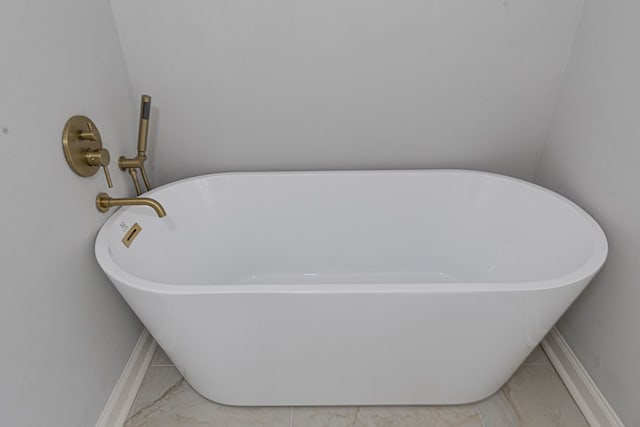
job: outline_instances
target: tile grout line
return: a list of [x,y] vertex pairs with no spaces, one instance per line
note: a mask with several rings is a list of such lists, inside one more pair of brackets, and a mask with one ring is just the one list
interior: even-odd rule
[[291,406],[290,415],[290,422],[289,427],[293,427],[293,416],[294,406]]
[[481,423],[482,427],[488,427],[485,423],[481,412],[480,409],[480,407],[478,403],[475,404],[476,410],[480,418]]

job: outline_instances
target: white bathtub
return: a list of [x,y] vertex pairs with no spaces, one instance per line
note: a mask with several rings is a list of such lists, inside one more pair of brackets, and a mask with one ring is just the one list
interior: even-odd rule
[[[499,389],[599,270],[607,255],[607,241],[599,225],[579,207],[555,193],[526,182],[490,173],[450,170],[429,171],[258,173],[219,174],[186,179],[148,193],[165,206],[168,216],[160,219],[147,207],[120,208],[102,227],[96,241],[96,258],[107,275],[193,388],[211,400],[230,405],[316,405],[457,404],[481,400]],[[129,249],[120,239],[135,222],[143,228]]]

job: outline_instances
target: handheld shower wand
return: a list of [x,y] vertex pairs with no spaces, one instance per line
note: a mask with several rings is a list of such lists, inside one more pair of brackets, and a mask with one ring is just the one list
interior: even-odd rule
[[149,121],[150,117],[151,101],[151,97],[148,95],[141,95],[140,116],[138,138],[138,156],[142,157],[146,157],[146,153],[148,134]]
[[131,176],[136,190],[137,195],[141,195],[142,191],[137,175],[137,169],[141,171],[142,178],[147,191],[152,190],[144,165],[145,160],[147,159],[146,154],[151,106],[151,97],[148,95],[142,95],[141,98],[137,149],[138,153],[136,157],[130,158],[120,157],[118,163],[120,169],[124,171],[127,170]]

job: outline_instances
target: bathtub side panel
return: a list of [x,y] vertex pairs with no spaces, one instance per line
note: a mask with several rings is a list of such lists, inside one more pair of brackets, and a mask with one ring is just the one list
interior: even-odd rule
[[298,405],[457,404],[476,401],[491,395],[502,386],[589,281],[585,281],[564,287],[539,291],[499,292],[347,293],[286,293],[171,295],[146,292],[118,283],[117,287],[190,384],[200,393],[211,400],[230,405]]

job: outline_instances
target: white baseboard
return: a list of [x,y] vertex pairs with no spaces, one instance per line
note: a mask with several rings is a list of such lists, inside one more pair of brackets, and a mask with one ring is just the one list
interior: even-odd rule
[[146,328],[141,334],[120,377],[115,386],[108,401],[97,422],[95,427],[122,427],[126,419],[129,411],[133,403],[154,354],[157,344]]
[[624,425],[588,373],[559,331],[554,327],[542,342],[542,346],[556,370],[587,420],[591,427],[624,427]]

